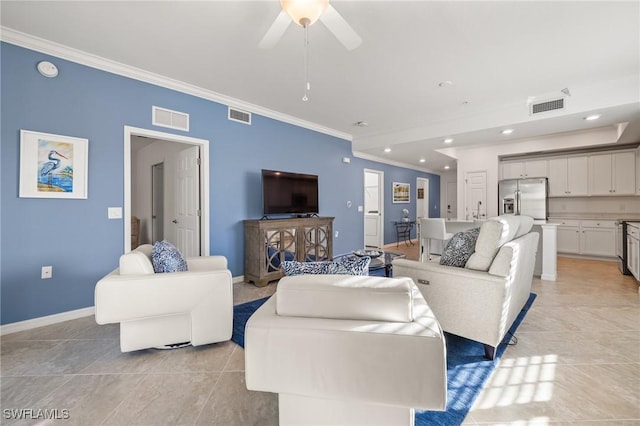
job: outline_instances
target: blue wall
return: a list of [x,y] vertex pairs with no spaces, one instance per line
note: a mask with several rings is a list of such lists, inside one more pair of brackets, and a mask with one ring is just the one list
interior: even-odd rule
[[[363,245],[363,215],[356,207],[363,204],[364,167],[385,172],[385,243],[395,242],[395,232],[390,222],[400,219],[403,207],[415,214],[415,196],[410,204],[391,204],[391,181],[410,183],[413,195],[417,176],[430,178],[430,216],[439,216],[440,176],[356,158],[349,165],[341,162],[342,157],[352,157],[351,142],[253,114],[251,126],[229,121],[225,105],[98,70],[2,42],[1,47],[1,128],[0,173],[1,179],[0,256],[1,323],[5,324],[92,306],[94,286],[98,279],[116,267],[123,247],[123,220],[107,220],[107,208],[124,205],[123,174],[124,126],[134,126],[210,140],[211,253],[226,255],[233,276],[244,274],[243,219],[261,217],[260,169],[275,169],[319,175],[320,215],[336,217],[333,228],[341,233],[334,241],[334,254],[346,253]],[[19,198],[19,134],[22,129],[89,139],[88,200],[37,199]],[[151,106],[158,106],[190,114],[190,132],[183,132],[152,126]],[[59,77],[51,79],[39,76],[35,66],[41,60],[50,60],[59,67]],[[40,270],[43,265],[53,265],[53,279],[40,280]]]

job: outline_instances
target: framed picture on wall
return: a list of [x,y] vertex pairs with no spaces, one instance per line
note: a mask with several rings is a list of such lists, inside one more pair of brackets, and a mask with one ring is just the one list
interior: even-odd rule
[[392,203],[410,203],[410,184],[406,183],[393,182],[392,190],[393,196]]
[[26,130],[20,130],[20,179],[19,196],[25,198],[52,198],[87,199],[88,157],[88,139],[37,132]]

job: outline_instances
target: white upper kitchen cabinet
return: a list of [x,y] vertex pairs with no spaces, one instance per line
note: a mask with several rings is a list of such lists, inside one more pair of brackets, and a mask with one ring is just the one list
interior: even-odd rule
[[575,157],[562,157],[549,159],[548,166],[549,197],[585,196],[588,195],[588,160],[586,156],[577,156]]
[[524,178],[547,177],[547,162],[546,158],[541,160],[511,161],[505,161],[501,163],[502,173],[502,179],[519,179]]
[[634,195],[636,192],[636,163],[635,154],[632,150],[613,153],[597,154],[589,156],[589,195]]
[[640,145],[636,150],[636,194],[640,196]]

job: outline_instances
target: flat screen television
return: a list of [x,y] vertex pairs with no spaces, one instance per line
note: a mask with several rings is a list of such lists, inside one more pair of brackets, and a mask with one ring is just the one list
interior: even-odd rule
[[318,176],[314,175],[268,170],[262,169],[262,187],[263,215],[277,215],[281,214],[302,215],[319,214],[318,197]]

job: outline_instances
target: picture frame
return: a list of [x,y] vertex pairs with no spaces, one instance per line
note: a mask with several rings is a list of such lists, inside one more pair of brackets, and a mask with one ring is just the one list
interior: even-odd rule
[[392,182],[392,195],[393,193],[392,202],[395,203],[410,203],[410,184],[406,183]]
[[20,167],[19,198],[43,198],[84,199],[88,198],[88,139],[39,132],[27,130],[20,130]]
[[417,191],[417,199],[424,199],[424,188],[418,188]]

